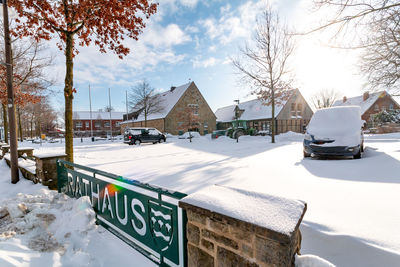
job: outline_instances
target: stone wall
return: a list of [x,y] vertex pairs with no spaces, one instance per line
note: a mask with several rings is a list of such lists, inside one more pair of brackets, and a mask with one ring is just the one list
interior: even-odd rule
[[204,135],[205,131],[212,134],[212,131],[216,130],[216,117],[206,101],[197,87],[194,83],[192,83],[165,119],[165,131],[175,135],[179,134],[180,130],[185,132],[188,129],[179,129],[179,123],[181,122],[182,118],[179,116],[186,107],[193,104],[198,105],[198,116],[200,124],[197,127],[201,135]]
[[[187,241],[188,267],[213,266],[277,266],[281,267],[290,266],[294,266],[295,254],[300,251],[301,243],[301,235],[299,227],[307,207],[305,203],[297,210],[297,219],[293,221],[293,231],[289,233],[284,233],[249,222],[202,208],[200,204],[195,205],[190,203],[201,203],[201,196],[199,202],[195,197],[189,200],[190,196],[179,201],[179,206],[186,210],[188,220],[187,223]],[[225,199],[225,195],[220,193],[221,197],[215,196],[216,202],[212,196],[211,199],[205,198],[207,203],[219,203],[219,205],[225,205],[222,210],[230,209],[229,198]],[[282,213],[286,213],[288,209],[286,205],[282,210]],[[263,216],[276,216],[267,212]],[[249,204],[243,203],[244,209],[248,208]],[[231,213],[238,214],[238,209]],[[282,224],[288,223],[283,221]]]
[[59,159],[65,160],[67,155],[63,154],[59,154],[61,155],[35,155],[36,163],[36,180],[44,185],[49,187],[49,189],[56,190],[57,188],[57,166],[56,161]]

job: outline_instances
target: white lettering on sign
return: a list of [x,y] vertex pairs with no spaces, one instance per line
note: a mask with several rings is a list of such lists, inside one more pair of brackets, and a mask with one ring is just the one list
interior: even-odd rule
[[144,236],[146,233],[146,226],[145,221],[143,217],[140,213],[135,210],[135,206],[139,206],[142,213],[143,212],[144,214],[145,210],[143,204],[137,199],[132,199],[131,206],[132,211],[135,217],[141,222],[142,226],[141,228],[137,227],[134,220],[132,219],[131,218],[131,223],[134,229],[139,235]]
[[[109,188],[105,187],[103,199],[102,209],[102,213],[104,213],[106,206],[107,205],[108,210],[110,211],[111,217],[112,218],[114,219],[113,210],[112,211],[112,206],[109,194],[108,189]],[[106,204],[106,200],[109,203],[107,204]]]
[[122,196],[124,197],[124,218],[121,218],[119,214],[118,206],[118,192],[115,192],[115,199],[116,215],[118,220],[122,225],[126,225],[127,223],[128,218],[127,201],[127,197],[126,195]]
[[74,195],[76,194],[74,194],[73,185],[73,177],[71,173],[68,173],[68,180],[67,184],[68,190],[69,191]]
[[92,206],[95,207],[94,204],[94,198],[98,199],[97,200],[97,206],[99,211],[100,209],[100,202],[99,193],[100,189],[99,188],[99,184],[96,184],[97,188],[97,192],[94,192],[93,187],[93,183],[91,183],[91,194]]
[[84,185],[85,191],[85,195],[88,195],[89,191],[89,180],[82,178],[82,182],[86,185]]

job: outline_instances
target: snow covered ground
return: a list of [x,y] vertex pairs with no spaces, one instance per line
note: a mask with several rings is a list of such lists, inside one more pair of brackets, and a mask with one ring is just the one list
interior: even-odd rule
[[[146,144],[139,146],[129,146],[117,141],[99,141],[92,143],[87,139],[82,143],[77,138],[75,148],[75,162],[81,164],[145,182],[190,194],[212,184],[217,184],[307,201],[308,208],[301,227],[303,237],[301,253],[306,254],[313,254],[325,259],[338,266],[400,266],[400,134],[393,134],[366,136],[366,150],[361,160],[337,159],[324,160],[318,159],[302,159],[302,135],[292,133],[278,136],[276,144],[269,144],[269,137],[241,137],[239,143],[231,139],[222,137],[212,141],[209,136],[193,139],[192,143],[185,139],[169,138],[165,144]],[[122,263],[131,261],[135,252],[127,246],[112,247],[111,240],[118,240],[109,233],[99,233],[101,227],[88,228],[86,241],[92,244],[75,244],[75,239],[61,238],[66,257],[60,256],[59,252],[38,253],[28,248],[29,240],[20,236],[0,242],[0,266],[5,262],[12,263],[6,260],[11,251],[23,256],[14,256],[13,259],[31,266],[40,266],[35,263],[45,259],[63,266],[74,265],[74,257],[81,256],[93,266],[109,265],[114,260]],[[16,186],[11,186],[1,178],[0,200],[15,197],[17,192],[33,194],[42,187],[23,181]],[[23,142],[22,146],[35,147],[36,153],[55,152],[63,152],[63,144],[34,144]],[[55,230],[51,225],[47,228],[53,236],[60,236],[63,230]],[[77,207],[66,200],[57,199],[66,205],[65,209]],[[9,173],[2,162],[0,174]],[[49,207],[51,211],[58,212],[54,207]],[[72,225],[73,231],[81,231]],[[74,253],[76,248],[82,253]],[[85,211],[86,218],[91,214]],[[0,206],[5,206],[4,202],[0,202]]]

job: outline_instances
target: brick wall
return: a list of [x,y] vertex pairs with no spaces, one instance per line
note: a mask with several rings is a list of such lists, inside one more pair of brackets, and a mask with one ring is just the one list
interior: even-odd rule
[[362,119],[366,121],[367,122],[369,121],[372,114],[375,114],[380,112],[384,110],[388,110],[390,109],[390,105],[393,105],[393,109],[400,109],[400,106],[395,102],[392,99],[389,95],[384,92],[383,91],[381,95],[378,99],[362,116]]

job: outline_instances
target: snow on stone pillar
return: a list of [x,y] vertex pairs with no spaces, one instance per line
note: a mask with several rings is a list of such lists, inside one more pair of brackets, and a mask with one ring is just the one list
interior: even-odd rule
[[301,244],[301,235],[299,227],[308,205],[302,201],[289,199],[222,186],[211,186],[186,197],[179,202],[179,206],[186,210],[188,219],[187,226],[187,240],[188,266],[294,266],[295,252],[299,252]]
[[49,154],[34,154],[34,156],[36,160],[36,174],[38,181],[44,185],[49,187],[49,189],[57,189],[57,166],[56,162],[59,158],[60,159],[66,160],[66,154],[62,153],[53,153]]

